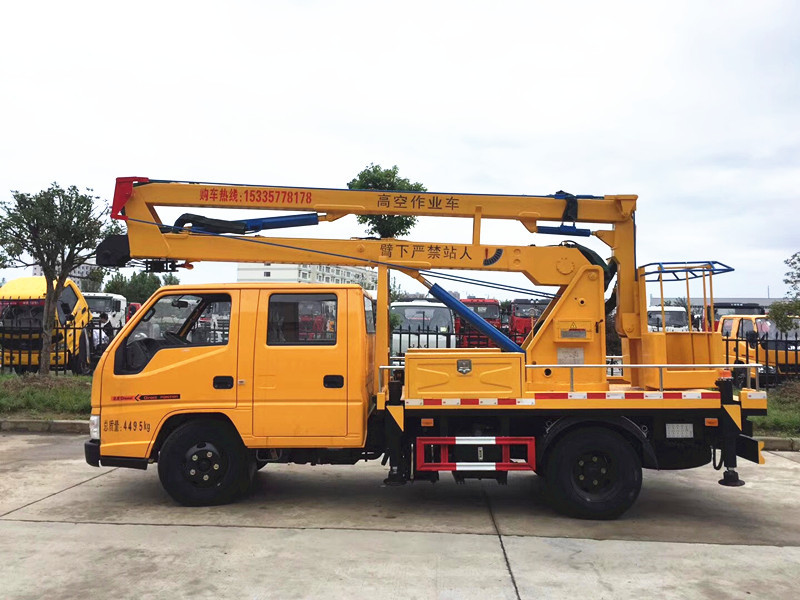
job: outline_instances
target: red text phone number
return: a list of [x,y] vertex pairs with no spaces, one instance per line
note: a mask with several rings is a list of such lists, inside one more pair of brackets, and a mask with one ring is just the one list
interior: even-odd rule
[[310,204],[312,200],[312,192],[287,190],[273,190],[226,188],[205,188],[200,191],[200,200],[205,202],[226,203],[257,203],[302,204]]

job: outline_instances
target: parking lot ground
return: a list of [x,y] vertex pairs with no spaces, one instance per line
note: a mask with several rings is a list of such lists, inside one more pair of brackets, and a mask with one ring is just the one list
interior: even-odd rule
[[800,585],[800,462],[796,453],[767,453],[767,465],[740,464],[740,475],[748,484],[741,489],[718,486],[719,474],[709,467],[681,472],[646,472],[642,492],[635,506],[619,520],[606,522],[572,520],[557,514],[544,502],[542,481],[531,474],[511,475],[508,487],[484,480],[458,485],[446,476],[438,484],[418,483],[397,488],[382,486],[385,468],[376,463],[342,466],[269,465],[258,475],[252,494],[240,502],[222,507],[188,508],[175,505],[161,488],[155,468],[142,471],[90,467],[83,461],[83,436],[0,434],[0,592],[2,598],[167,598],[566,598],[616,598],[647,594],[662,598],[753,598],[794,597]]

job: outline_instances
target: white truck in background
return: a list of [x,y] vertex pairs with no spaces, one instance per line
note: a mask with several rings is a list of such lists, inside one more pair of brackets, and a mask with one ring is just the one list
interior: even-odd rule
[[395,302],[390,305],[390,312],[396,322],[392,335],[391,351],[393,355],[404,354],[410,348],[447,348],[456,346],[454,317],[450,309],[442,303],[430,301],[423,299]]
[[652,332],[661,331],[676,332],[689,331],[689,322],[687,310],[683,307],[673,306],[649,306],[647,314],[648,331]]
[[100,292],[83,292],[83,295],[87,302],[91,313],[91,320],[95,322],[99,321],[100,314],[105,312],[108,316],[109,322],[115,330],[119,330],[126,322],[127,305],[127,301],[125,297],[119,294]]

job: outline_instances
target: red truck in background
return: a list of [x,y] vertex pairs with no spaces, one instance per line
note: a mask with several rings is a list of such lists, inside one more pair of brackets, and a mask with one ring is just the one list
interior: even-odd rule
[[[501,325],[500,302],[496,299],[477,298],[472,297],[461,300],[464,304],[494,327],[500,330]],[[457,347],[465,348],[476,347],[495,347],[488,337],[478,332],[457,316],[455,322],[455,328],[457,339]]]
[[509,323],[509,334],[514,341],[518,343],[522,342],[531,330],[534,322],[544,311],[550,302],[546,300],[522,299],[514,299],[511,304]]

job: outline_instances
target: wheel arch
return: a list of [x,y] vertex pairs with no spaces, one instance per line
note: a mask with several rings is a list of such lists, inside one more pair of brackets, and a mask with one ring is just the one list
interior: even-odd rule
[[569,432],[579,428],[597,426],[604,427],[617,432],[630,442],[639,454],[643,468],[658,469],[658,460],[654,448],[643,432],[633,421],[626,417],[599,417],[563,417],[554,422],[541,439],[537,438],[536,454],[537,471],[545,468],[548,456],[557,441]]
[[184,424],[193,420],[215,420],[230,425],[239,437],[241,436],[231,419],[226,414],[217,412],[186,412],[171,415],[162,423],[148,454],[148,458],[152,461],[157,461],[158,455],[163,444],[169,436],[174,431]]

